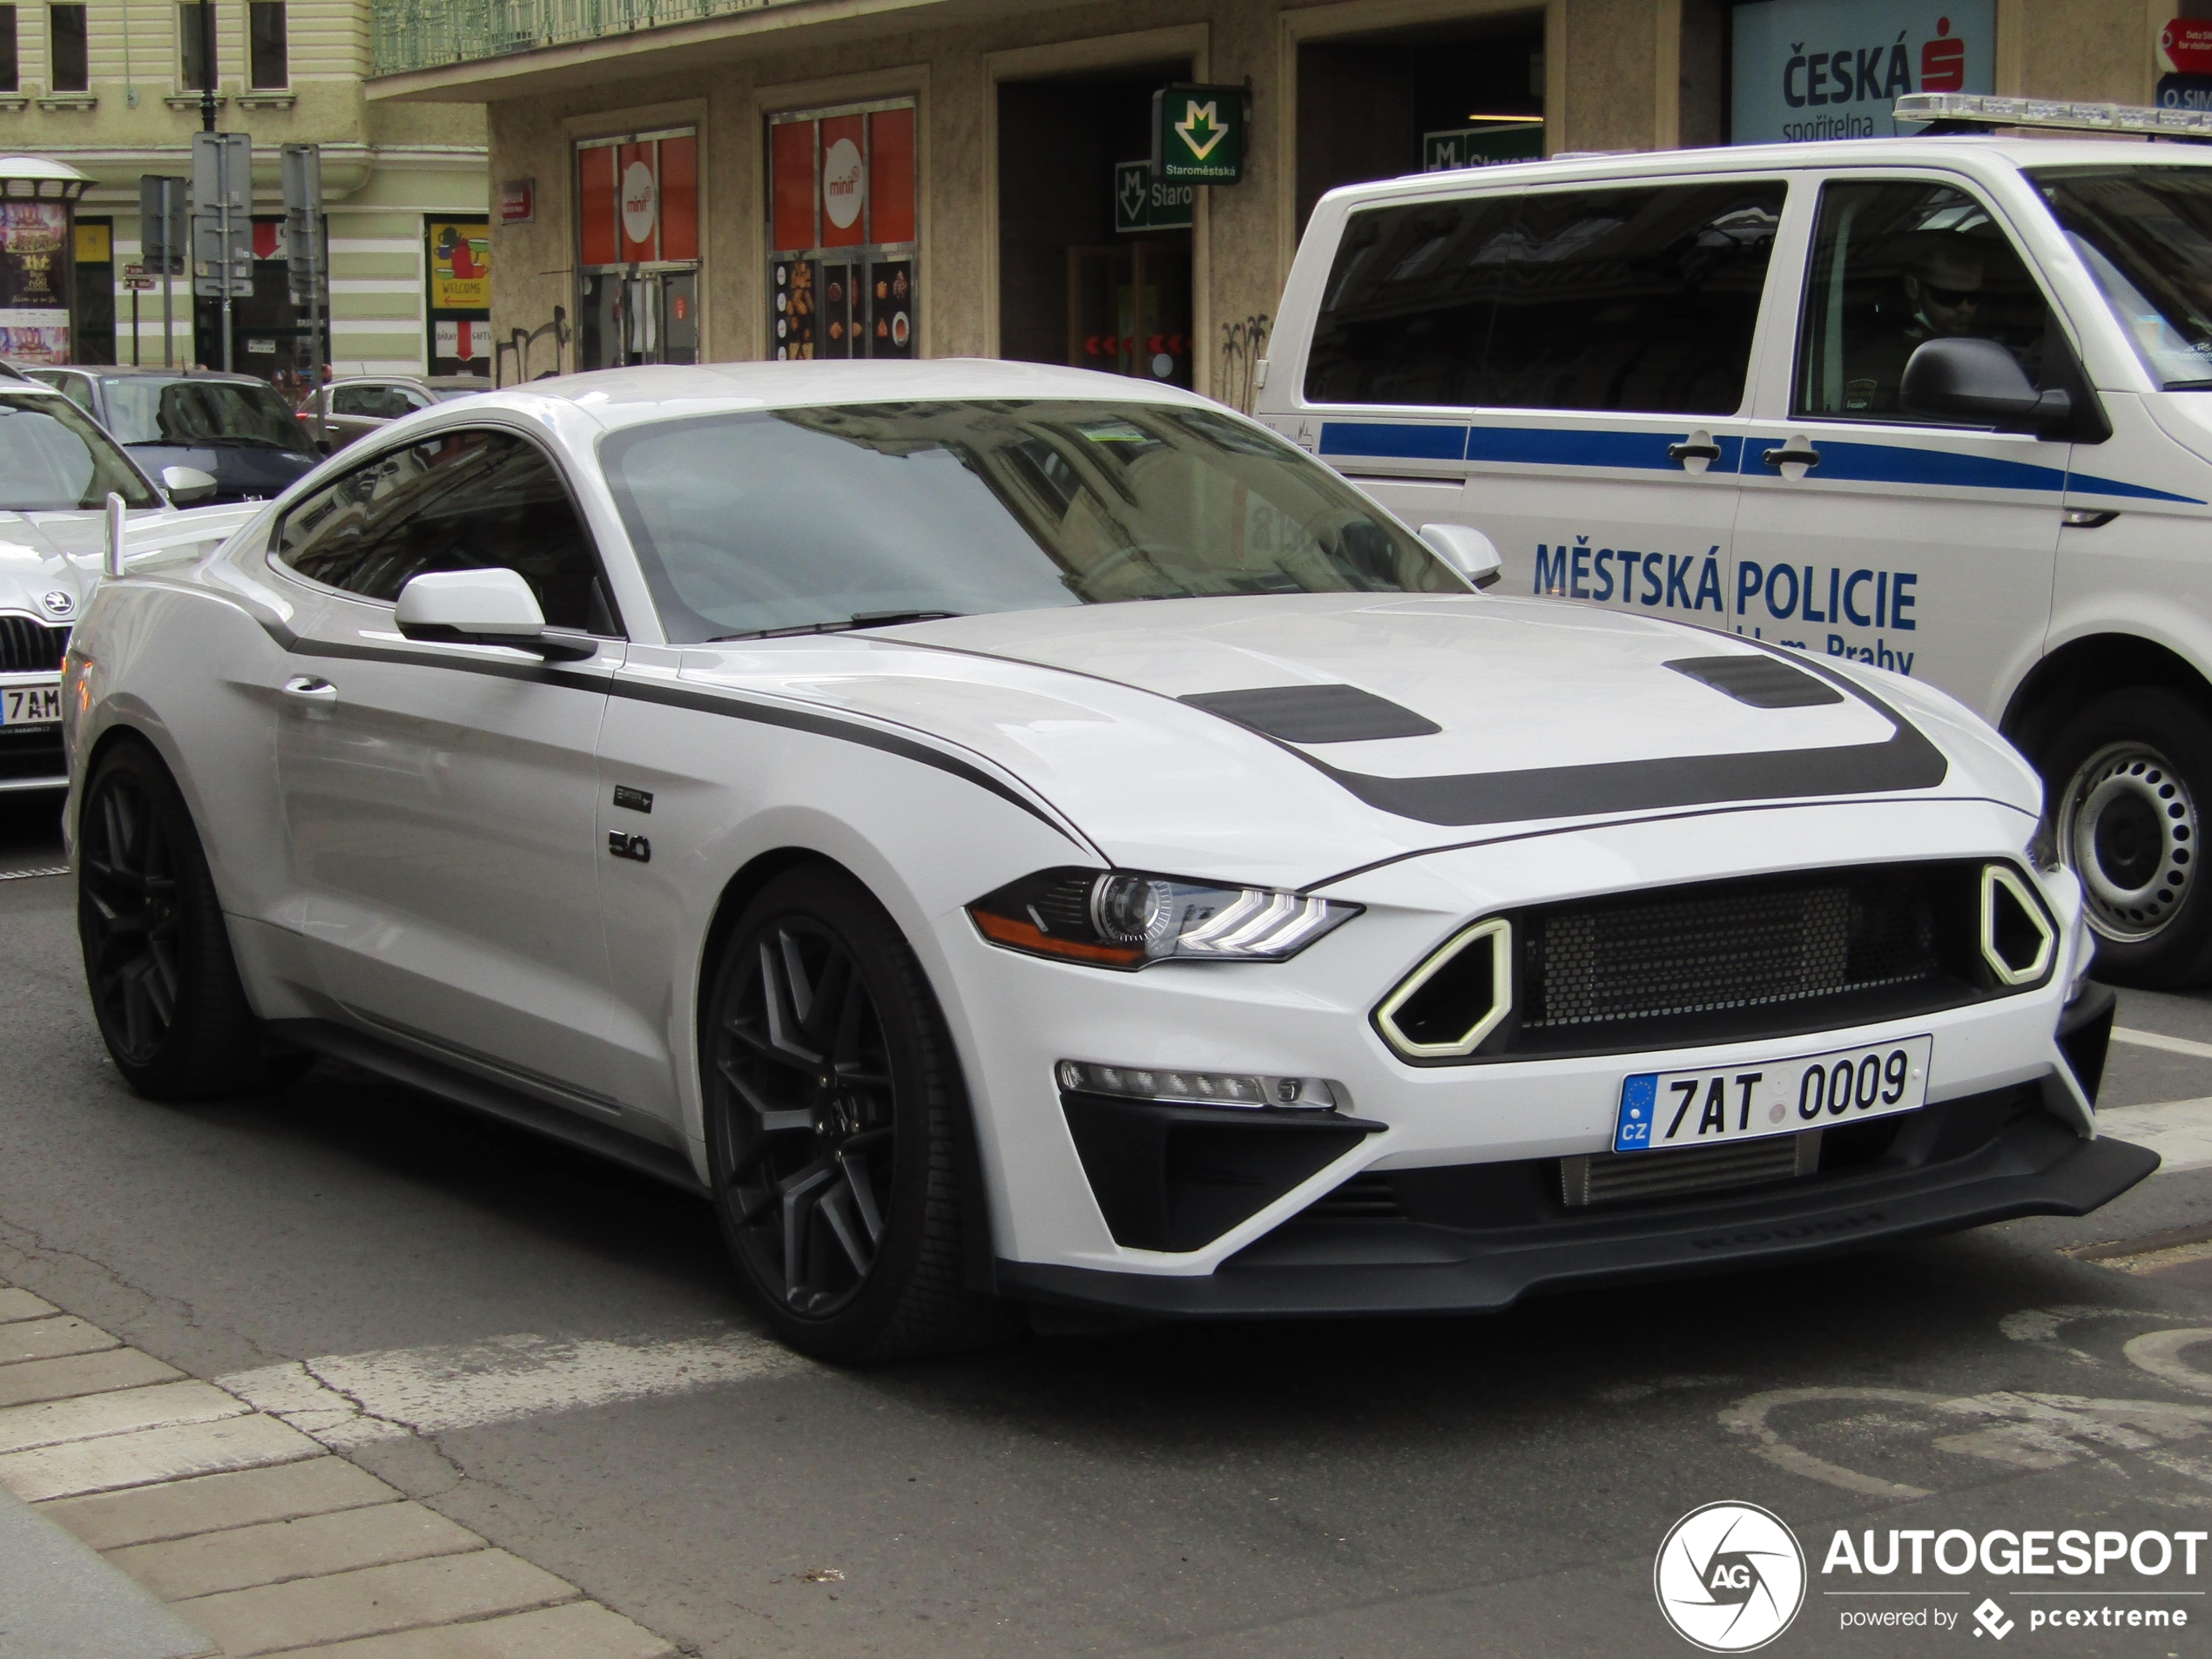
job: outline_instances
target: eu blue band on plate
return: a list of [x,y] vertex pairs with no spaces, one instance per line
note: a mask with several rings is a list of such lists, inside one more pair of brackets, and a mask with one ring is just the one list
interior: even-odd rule
[[1649,1150],[1655,1111],[1657,1074],[1636,1074],[1624,1079],[1613,1150],[1617,1153]]

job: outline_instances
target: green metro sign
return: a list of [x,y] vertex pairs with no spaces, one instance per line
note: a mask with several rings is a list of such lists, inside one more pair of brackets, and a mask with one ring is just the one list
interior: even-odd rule
[[1154,179],[1165,185],[1222,185],[1237,184],[1243,176],[1248,115],[1246,89],[1241,85],[1170,85],[1154,92],[1152,118],[1152,171]]

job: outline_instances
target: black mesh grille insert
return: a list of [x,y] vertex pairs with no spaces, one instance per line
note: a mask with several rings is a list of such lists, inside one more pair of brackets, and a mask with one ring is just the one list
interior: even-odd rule
[[69,627],[46,624],[29,616],[0,614],[0,673],[53,671],[60,669],[70,634]]
[[1531,1032],[1749,1008],[1927,981],[1942,972],[1936,867],[1827,872],[1776,880],[1721,882],[1534,912],[1524,921],[1525,998],[1521,1024]]

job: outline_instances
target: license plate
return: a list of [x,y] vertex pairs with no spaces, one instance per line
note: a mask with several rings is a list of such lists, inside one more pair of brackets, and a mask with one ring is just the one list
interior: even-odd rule
[[40,685],[14,685],[0,688],[0,725],[8,726],[57,724],[61,718],[59,683],[56,681]]
[[1631,1075],[1623,1081],[1613,1150],[1622,1153],[1673,1149],[1763,1137],[1917,1109],[1925,1101],[1932,1037],[1925,1035],[1858,1048],[1705,1070]]

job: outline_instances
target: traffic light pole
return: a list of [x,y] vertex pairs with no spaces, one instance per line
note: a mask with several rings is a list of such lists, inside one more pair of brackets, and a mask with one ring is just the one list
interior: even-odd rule
[[173,368],[173,313],[172,293],[173,271],[178,262],[177,250],[172,245],[172,231],[176,222],[172,195],[175,181],[164,176],[159,186],[164,254],[162,264],[164,343],[163,362],[165,368]]

